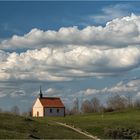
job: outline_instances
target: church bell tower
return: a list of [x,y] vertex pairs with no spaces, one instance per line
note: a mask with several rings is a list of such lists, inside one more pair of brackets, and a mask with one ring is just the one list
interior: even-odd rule
[[39,93],[41,99],[42,98],[43,98],[42,90],[41,89],[41,85],[40,88],[40,95]]

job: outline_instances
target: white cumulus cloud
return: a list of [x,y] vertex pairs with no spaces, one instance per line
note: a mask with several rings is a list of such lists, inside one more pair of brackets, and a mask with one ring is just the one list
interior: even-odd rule
[[102,89],[100,89],[90,88],[85,90],[79,91],[79,94],[82,94],[86,96],[98,94],[122,94],[120,95],[125,94],[123,95],[132,94],[136,94],[138,97],[140,94],[140,90],[139,83],[140,85],[140,80],[130,80],[130,81],[126,83],[122,82],[122,81],[111,87],[106,87]]
[[90,15],[89,18],[91,20],[93,20],[97,23],[103,23],[111,20],[115,18],[127,16],[125,15],[128,15],[130,10],[128,9],[132,8],[132,5],[126,4],[117,4],[115,5],[110,5],[106,7],[103,7],[101,10],[101,14],[95,15]]
[[[27,80],[60,81],[66,81],[71,80],[75,78],[81,78],[91,76],[98,76],[98,77],[110,75],[115,75],[124,73],[134,69],[140,66],[140,16],[133,15],[125,17],[119,19],[115,19],[107,23],[105,27],[97,26],[88,26],[81,30],[76,27],[63,27],[56,31],[50,30],[44,31],[37,29],[33,29],[28,33],[23,36],[19,36],[15,35],[11,38],[6,40],[1,41],[0,46],[0,80]],[[24,52],[17,53],[16,49],[22,49],[26,47],[26,51]],[[15,51],[11,52],[6,51],[7,49],[11,50],[15,48]]]
[[11,53],[6,53],[3,58],[1,64],[0,62],[1,70],[1,77],[0,75],[1,80],[17,79],[20,80],[43,80],[58,81],[71,80],[76,77],[99,76],[120,74],[133,69],[139,66],[140,62],[140,49],[133,47],[122,48],[116,49],[103,50],[84,47],[80,47],[64,49],[61,49],[43,48],[40,50],[29,50],[25,52],[19,54],[15,52]]
[[113,19],[112,21],[106,23],[105,27],[99,26],[88,26],[82,29],[77,29],[79,28],[75,26],[71,27],[63,27],[58,30],[59,31],[49,30],[45,31],[35,28],[33,29],[28,33],[22,36],[13,35],[10,39],[0,41],[0,49],[8,49],[12,50],[17,48],[20,49],[24,48],[29,49],[33,49],[47,47],[51,47],[55,48],[62,47],[68,47],[68,44],[69,45],[73,46],[78,45],[86,47],[91,47],[95,48],[99,47],[108,48],[123,47],[127,47],[131,45],[139,45],[140,41],[140,16],[137,16],[133,14],[130,16],[128,16],[120,18]]

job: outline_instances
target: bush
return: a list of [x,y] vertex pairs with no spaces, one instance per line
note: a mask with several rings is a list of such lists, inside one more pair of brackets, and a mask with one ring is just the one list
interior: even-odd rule
[[136,130],[129,128],[105,128],[104,131],[104,135],[108,137],[108,138],[117,139],[139,139],[140,137],[140,130]]
[[104,107],[103,112],[111,112],[116,111],[112,108],[105,108]]

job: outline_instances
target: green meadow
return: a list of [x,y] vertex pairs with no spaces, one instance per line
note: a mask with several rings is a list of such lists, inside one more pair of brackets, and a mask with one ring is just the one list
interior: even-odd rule
[[51,118],[49,119],[61,122],[64,122],[68,124],[73,125],[76,127],[80,128],[84,131],[86,131],[93,135],[97,136],[100,138],[109,138],[103,133],[108,129],[118,129],[116,128],[130,129],[138,131],[140,131],[140,109],[129,109],[125,110],[119,111],[107,113],[96,113],[86,114],[82,115],[68,116],[63,119],[64,118]]
[[47,119],[44,121],[43,122],[39,119],[37,119],[22,117],[9,114],[0,114],[0,139],[20,139],[18,138],[25,139],[33,139],[31,138],[38,139],[61,139],[65,138],[66,139],[70,138],[72,139],[85,138],[83,139],[88,138],[84,136],[71,130],[58,125],[57,124],[47,120]]
[[[76,128],[80,128],[83,131],[85,131],[95,136],[98,136],[98,138],[110,138],[107,134],[106,136],[106,131],[111,130],[116,131],[117,129],[127,131],[129,132],[124,132],[125,135],[130,135],[137,133],[137,137],[139,135],[140,129],[140,109],[128,109],[126,110],[118,111],[114,112],[102,113],[95,113],[85,114],[75,115],[63,117],[55,117],[37,118],[25,117],[17,116],[9,114],[5,114],[1,113],[0,116],[0,138],[34,138],[38,139],[39,138],[43,139],[46,138],[51,139],[49,138],[58,139],[86,139],[87,137],[72,130],[68,128],[66,128],[55,123],[56,121],[58,122],[62,122],[70,125],[74,125]],[[135,132],[132,133],[131,130]]]

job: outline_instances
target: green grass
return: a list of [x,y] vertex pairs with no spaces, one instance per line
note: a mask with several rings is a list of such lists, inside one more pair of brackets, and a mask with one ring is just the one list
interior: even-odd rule
[[32,138],[53,139],[51,138],[58,139],[84,139],[88,138],[84,136],[67,128],[65,128],[54,123],[55,121],[64,122],[68,124],[73,125],[76,127],[81,128],[81,129],[101,138],[106,138],[108,137],[104,135],[104,129],[109,128],[129,128],[133,129],[138,130],[140,129],[140,109],[131,109],[127,110],[123,110],[118,112],[104,113],[103,115],[98,113],[94,113],[82,115],[77,115],[62,117],[56,117],[36,118],[31,118],[27,119],[24,117],[17,116],[5,114],[0,114],[0,138],[10,138],[14,139],[19,138]]
[[106,113],[102,114],[96,113],[82,115],[68,116],[64,118],[66,119],[58,118],[49,118],[49,119],[58,121],[67,123],[68,124],[72,124],[77,127],[81,128],[81,129],[86,131],[90,133],[99,137],[100,138],[109,138],[104,135],[104,130],[107,128],[131,128],[136,130],[140,130],[140,109],[127,109],[129,110],[124,110],[117,112]]
[[75,132],[74,131],[63,127],[56,124],[55,123],[45,119],[45,121],[40,121],[43,120],[39,118],[37,119],[31,118],[27,118],[13,115],[9,114],[2,114],[1,112],[0,117],[0,139],[20,139],[18,138],[27,139],[35,138],[48,139],[69,139],[67,138],[75,139],[84,139],[88,138],[84,136]]

